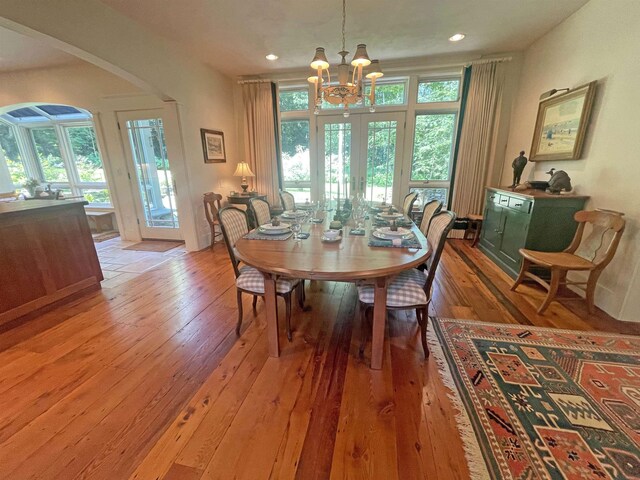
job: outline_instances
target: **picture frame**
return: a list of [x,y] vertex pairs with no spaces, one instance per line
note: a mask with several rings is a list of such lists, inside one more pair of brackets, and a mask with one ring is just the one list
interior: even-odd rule
[[224,134],[222,131],[218,131],[206,129],[200,129],[203,149],[204,159],[205,164],[216,163],[226,163],[226,150],[224,140]]
[[533,137],[529,160],[534,162],[560,160],[575,160],[580,159],[595,95],[597,82],[593,81],[562,94],[540,102]]

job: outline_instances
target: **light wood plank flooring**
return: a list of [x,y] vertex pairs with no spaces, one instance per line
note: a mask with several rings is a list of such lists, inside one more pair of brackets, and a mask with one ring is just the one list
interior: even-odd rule
[[[356,291],[351,284],[313,282],[307,286],[307,302],[313,309],[306,313],[294,308],[294,341],[288,344],[282,331],[283,355],[278,359],[268,357],[262,301],[253,315],[250,297],[246,296],[245,321],[240,339],[235,336],[236,307],[233,273],[223,244],[210,251],[182,255],[130,280],[79,299],[10,330],[0,332],[0,479],[173,479],[367,479],[467,479],[468,475],[453,412],[433,361],[423,361],[414,315],[405,313],[391,315],[388,327],[383,371],[368,369],[370,351],[358,357],[360,326],[356,320]],[[589,317],[582,303],[571,300],[553,304],[543,317],[534,312],[543,292],[524,286],[521,293],[509,292],[510,280],[479,252],[461,241],[450,241],[445,249],[434,291],[431,315],[588,330],[598,329],[639,334],[639,326],[617,322],[601,312]]]

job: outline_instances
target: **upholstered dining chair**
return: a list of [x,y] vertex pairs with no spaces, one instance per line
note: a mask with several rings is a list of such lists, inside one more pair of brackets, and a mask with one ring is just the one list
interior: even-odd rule
[[[421,334],[421,339],[425,357],[430,356],[426,339],[428,319],[428,309],[431,299],[431,289],[442,252],[449,232],[453,226],[456,217],[455,213],[448,211],[443,211],[433,216],[427,237],[427,242],[432,252],[428,271],[422,271],[418,269],[412,269],[404,271],[391,280],[387,288],[387,310],[415,310]],[[374,304],[374,285],[369,282],[362,282],[358,287],[359,304],[363,325]],[[360,350],[362,354],[365,344],[367,331],[364,327]]]
[[222,195],[211,192],[206,192],[203,196],[205,215],[211,229],[211,248],[213,249],[216,239],[222,236],[222,231],[215,228],[220,226],[219,225],[218,213],[221,208]]
[[295,200],[294,196],[290,192],[282,190],[280,190],[280,197],[282,205],[283,210],[287,211],[288,210],[294,210],[296,205],[295,204]]
[[409,218],[413,218],[413,207],[418,197],[418,192],[409,192],[405,197],[403,201],[402,213]]
[[256,227],[263,225],[269,222],[272,217],[270,205],[266,200],[259,198],[250,199],[249,207],[253,213],[253,217],[256,222]]
[[[543,252],[526,249],[518,250],[523,258],[520,272],[511,289],[515,291],[525,278],[530,278],[544,287],[549,292],[537,311],[540,315],[545,311],[556,296],[558,289],[560,285],[573,285],[585,290],[587,306],[590,313],[594,312],[594,295],[598,279],[603,270],[610,262],[615,254],[625,227],[625,221],[620,213],[599,210],[593,211],[582,210],[575,213],[574,218],[579,224],[571,244],[562,252]],[[550,284],[533,273],[528,271],[532,264],[543,267],[551,272]],[[587,282],[566,281],[568,271],[584,271],[589,272]],[[589,235],[582,239],[587,223],[591,226]]]
[[419,227],[421,232],[426,236],[427,236],[429,228],[430,222],[433,216],[441,211],[442,207],[442,202],[434,199],[428,202],[424,205],[422,219]]
[[[235,207],[224,207],[219,212],[220,224],[236,278],[238,317],[236,332],[239,336],[243,318],[242,293],[253,295],[253,308],[255,313],[257,297],[264,297],[265,291],[264,278],[261,272],[254,268],[247,265],[240,266],[240,261],[235,257],[234,247],[238,240],[249,231],[246,212]],[[302,283],[297,279],[278,277],[276,284],[276,294],[284,298],[286,306],[286,329],[289,342],[292,338],[291,329],[291,293]],[[302,308],[302,293],[299,292],[299,300]]]

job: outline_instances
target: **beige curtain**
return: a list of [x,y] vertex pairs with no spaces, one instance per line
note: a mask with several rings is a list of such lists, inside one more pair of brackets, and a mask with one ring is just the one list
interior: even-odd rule
[[[504,80],[504,65],[500,62],[491,62],[472,66],[469,89],[460,140],[455,174],[454,189],[451,208],[459,218],[463,218],[470,214],[481,214],[483,209],[484,189],[487,183],[488,170],[495,143],[496,127],[502,96]],[[455,231],[454,237],[458,233],[462,236],[461,231]]]
[[252,180],[254,188],[260,193],[266,195],[271,205],[279,204],[278,161],[275,137],[275,129],[273,105],[273,97],[271,83],[267,82],[260,83],[247,83],[241,85],[244,108],[244,134],[245,156],[255,176]]

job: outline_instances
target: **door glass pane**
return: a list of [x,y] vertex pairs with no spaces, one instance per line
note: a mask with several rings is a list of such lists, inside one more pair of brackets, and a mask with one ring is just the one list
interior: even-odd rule
[[341,199],[349,198],[350,192],[350,176],[351,148],[351,123],[329,123],[325,125],[325,178],[324,193],[327,201],[333,201],[338,195],[339,189]]
[[456,113],[445,113],[443,114],[422,114],[416,116],[416,122],[412,163],[411,176],[412,181],[439,180],[444,181],[449,180],[451,159],[453,151],[454,130],[456,121]]
[[381,121],[377,122],[368,122],[367,155],[366,181],[365,196],[369,201],[380,201],[385,200],[390,202],[392,199],[392,192],[396,151],[396,141],[397,121]]
[[22,160],[19,149],[14,133],[13,128],[6,124],[0,123],[0,146],[12,181],[15,187],[19,188],[23,186],[27,179],[27,175]]
[[449,79],[451,80],[431,81],[423,81],[419,82],[417,99],[418,103],[442,102],[457,101],[459,97],[459,89],[460,79]]
[[166,148],[162,119],[146,119],[127,121],[127,129],[136,171],[138,186],[144,212],[144,220],[147,227],[179,228],[173,184]]
[[94,129],[90,126],[84,126],[80,127],[69,127],[66,129],[68,134],[74,162],[81,182],[93,182],[106,184],[106,178],[104,174],[103,164],[98,149]]
[[54,128],[35,128],[30,130],[37,157],[42,170],[44,181],[47,183],[54,183],[59,182],[64,183],[68,183],[69,179],[61,155],[58,137]]

